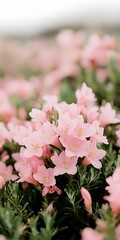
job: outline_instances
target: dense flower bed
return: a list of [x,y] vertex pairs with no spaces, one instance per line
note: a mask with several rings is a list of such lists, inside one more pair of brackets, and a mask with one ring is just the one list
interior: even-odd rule
[[[119,153],[120,145],[120,125],[119,80],[120,74],[119,69],[120,61],[119,46],[116,40],[108,35],[100,36],[93,34],[87,41],[82,33],[65,30],[57,35],[55,42],[47,43],[36,41],[27,45],[19,45],[15,42],[9,47],[8,43],[1,40],[0,57],[4,59],[0,66],[0,72],[1,76],[0,85],[0,235],[0,239],[17,240],[21,239],[40,240],[60,239],[75,240],[79,239],[86,240],[120,240],[120,157]],[[13,51],[16,51],[16,55],[13,55]],[[7,59],[12,63],[8,64]]]

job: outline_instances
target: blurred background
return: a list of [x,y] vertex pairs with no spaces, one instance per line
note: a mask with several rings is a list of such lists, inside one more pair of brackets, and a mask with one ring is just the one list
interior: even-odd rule
[[76,1],[68,0],[46,0],[42,1],[38,0],[10,0],[12,1],[4,0],[5,1],[0,0],[0,36],[13,37],[28,38],[37,37],[43,34],[50,34],[64,28],[75,28],[82,29],[88,31],[106,31],[110,32],[119,33],[120,27],[120,0],[102,0],[98,1],[94,0],[74,0]]

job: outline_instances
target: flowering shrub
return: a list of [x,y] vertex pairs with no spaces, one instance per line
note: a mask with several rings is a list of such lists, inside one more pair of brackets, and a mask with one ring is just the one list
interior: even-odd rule
[[[25,64],[26,62],[31,70],[28,81],[24,79],[25,75],[24,71],[20,70],[18,75],[13,71],[17,63],[13,61],[13,69],[6,69],[6,73],[13,74],[10,76],[1,76],[0,87],[0,200],[0,239],[17,240],[23,239],[38,240],[54,240],[58,239],[107,240],[120,239],[120,205],[119,201],[120,195],[120,157],[119,153],[120,143],[120,124],[119,101],[119,52],[117,42],[112,37],[106,36],[101,37],[94,35],[84,44],[83,36],[80,33],[66,30],[57,35],[55,48],[50,48],[45,44],[36,42],[33,48],[34,54],[30,55],[29,51],[31,44],[24,53],[17,52],[20,60],[20,64]],[[41,53],[37,54],[38,48],[40,48]],[[38,69],[42,72],[36,73]],[[51,92],[48,96],[48,90]]]

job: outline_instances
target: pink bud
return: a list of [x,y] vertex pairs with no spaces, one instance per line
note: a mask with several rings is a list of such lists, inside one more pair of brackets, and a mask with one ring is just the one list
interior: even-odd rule
[[83,186],[80,191],[83,199],[84,199],[84,201],[85,207],[88,212],[92,213],[92,201],[91,196],[87,189],[86,190]]

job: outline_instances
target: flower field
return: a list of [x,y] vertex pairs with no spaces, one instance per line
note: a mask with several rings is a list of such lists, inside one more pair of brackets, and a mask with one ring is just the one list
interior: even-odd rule
[[87,36],[83,33],[71,30],[64,30],[57,34],[55,38],[49,41],[45,39],[26,41],[0,40],[0,240],[74,240],[120,240],[120,44],[119,40],[111,36],[104,34],[100,35],[94,34]]

